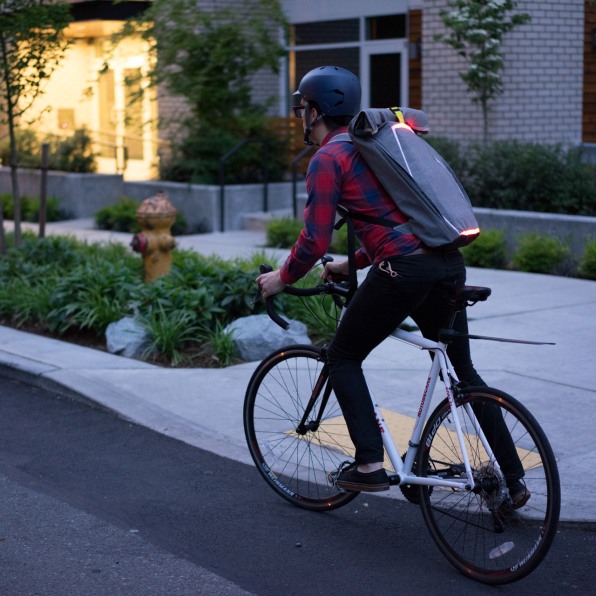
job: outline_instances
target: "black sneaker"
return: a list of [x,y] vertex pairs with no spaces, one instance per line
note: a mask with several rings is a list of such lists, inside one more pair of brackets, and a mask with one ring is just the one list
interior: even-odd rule
[[378,470],[368,473],[358,471],[356,462],[353,463],[340,472],[335,481],[336,486],[341,489],[348,491],[369,492],[380,492],[389,490],[390,486],[389,479],[384,469]]
[[531,496],[531,492],[527,488],[521,480],[517,480],[508,485],[511,507],[513,510],[517,510],[525,506]]

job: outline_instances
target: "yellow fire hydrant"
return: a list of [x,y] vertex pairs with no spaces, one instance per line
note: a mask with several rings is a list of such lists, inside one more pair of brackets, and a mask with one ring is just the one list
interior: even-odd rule
[[164,193],[159,193],[155,196],[148,198],[142,202],[136,213],[136,218],[142,231],[134,235],[131,244],[133,250],[142,254],[145,268],[145,279],[149,282],[169,273],[172,260],[172,251],[177,243],[171,234],[171,227],[175,220],[176,210]]

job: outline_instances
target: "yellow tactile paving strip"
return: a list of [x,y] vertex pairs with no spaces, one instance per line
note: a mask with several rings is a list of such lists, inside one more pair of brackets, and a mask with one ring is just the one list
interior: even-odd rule
[[[319,435],[322,439],[324,444],[331,446],[336,450],[342,451],[348,457],[353,456],[353,446],[346,427],[341,416],[324,421],[321,426]],[[407,449],[409,439],[411,435],[415,418],[381,408],[381,412],[395,442],[399,453],[403,455]],[[541,466],[538,454],[518,447],[517,451],[526,471]],[[459,452],[459,447],[456,434],[441,427],[438,432],[440,438],[443,434],[444,443]],[[385,465],[387,470],[394,471],[387,457]],[[487,461],[489,456],[481,457],[480,461]],[[326,443],[325,436],[329,436],[330,440]]]

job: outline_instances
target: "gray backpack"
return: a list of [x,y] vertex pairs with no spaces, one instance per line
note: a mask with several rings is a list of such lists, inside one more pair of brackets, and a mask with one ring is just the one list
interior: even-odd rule
[[414,233],[427,247],[442,249],[456,248],[469,244],[479,235],[480,231],[468,196],[448,164],[441,157],[420,135],[429,132],[426,115],[421,111],[408,108],[364,109],[351,121],[348,134],[339,134],[331,140],[352,142],[401,211],[408,217],[408,221],[401,225],[386,219],[348,212],[347,216],[370,223],[388,226],[405,233]]

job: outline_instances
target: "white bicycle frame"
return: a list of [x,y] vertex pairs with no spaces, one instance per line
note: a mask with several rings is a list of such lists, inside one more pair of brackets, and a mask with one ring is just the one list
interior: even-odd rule
[[[423,393],[406,454],[403,462],[376,400],[371,394],[373,406],[382,434],[384,447],[399,478],[399,484],[412,484],[430,486],[440,486],[471,491],[474,487],[473,476],[451,385],[451,378],[456,383],[458,380],[446,353],[447,344],[429,340],[420,335],[398,328],[389,336],[411,346],[426,350],[434,354],[431,367]],[[414,474],[412,469],[439,375],[440,372],[455,426],[459,446],[461,450],[467,478],[459,480],[447,480],[431,476],[421,477]],[[495,467],[500,470],[498,463],[490,446],[470,405],[464,406],[490,460]]]

